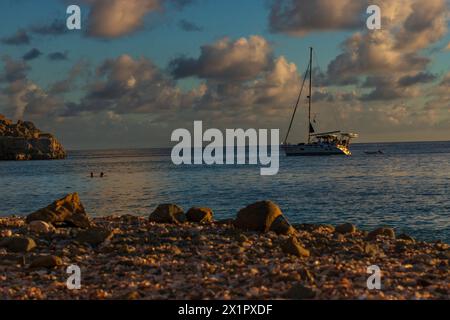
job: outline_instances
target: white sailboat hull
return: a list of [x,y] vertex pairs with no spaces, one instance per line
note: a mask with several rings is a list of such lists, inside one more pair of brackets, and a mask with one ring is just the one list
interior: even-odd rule
[[347,147],[338,145],[324,144],[318,143],[316,144],[310,144],[288,145],[283,145],[282,148],[285,152],[287,156],[322,156],[341,155],[348,156],[352,154]]

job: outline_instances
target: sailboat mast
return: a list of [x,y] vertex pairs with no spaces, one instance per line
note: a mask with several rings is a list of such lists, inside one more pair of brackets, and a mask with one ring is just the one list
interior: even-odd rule
[[311,115],[312,95],[312,73],[313,53],[313,49],[314,48],[310,47],[310,52],[309,73],[309,97],[309,102],[308,121],[308,145],[311,141]]

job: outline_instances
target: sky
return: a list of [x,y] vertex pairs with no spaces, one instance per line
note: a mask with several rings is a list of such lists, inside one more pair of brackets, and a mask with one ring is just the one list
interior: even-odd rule
[[[180,128],[192,129],[194,120],[202,120],[204,128],[280,128],[282,137],[286,131],[308,63],[309,47],[314,47],[313,80],[313,113],[316,129],[322,131],[341,130],[359,133],[359,142],[450,140],[450,34],[448,30],[450,1],[446,0],[257,0],[73,0],[2,0],[0,4],[0,113],[12,119],[32,120],[41,129],[55,134],[68,149],[163,147],[171,145],[170,137],[173,130]],[[290,142],[303,142],[308,130],[306,96],[302,96]],[[80,5],[82,18],[81,30],[68,30],[66,26],[66,9],[69,4]],[[366,25],[368,6],[373,4],[381,8],[382,30],[369,30]]]

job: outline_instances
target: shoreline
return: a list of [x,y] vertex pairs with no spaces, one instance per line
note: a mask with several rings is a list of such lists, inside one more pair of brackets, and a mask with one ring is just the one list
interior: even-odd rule
[[[177,222],[181,215],[177,206],[155,210],[148,218],[130,215],[89,218],[89,227],[49,226],[48,230],[34,228],[38,223],[29,218],[13,217],[0,218],[0,299],[188,299],[263,299],[450,299],[449,245],[442,242],[419,242],[405,235],[392,235],[392,229],[382,228],[370,233],[359,230],[349,223],[337,226],[306,224],[290,225],[281,214],[271,224],[267,232],[241,229],[246,223],[249,228],[256,220],[250,221],[252,205],[241,210],[235,220],[213,221],[213,213],[202,208],[182,215],[198,222]],[[66,273],[67,266],[76,264],[81,269],[81,290],[68,290],[65,283],[70,275]],[[381,290],[368,290],[367,285],[367,267],[377,265],[381,270]],[[6,239],[31,239],[35,244],[26,243],[24,249],[8,247]],[[71,222],[86,222],[73,214]],[[278,211],[276,206],[266,212]]]

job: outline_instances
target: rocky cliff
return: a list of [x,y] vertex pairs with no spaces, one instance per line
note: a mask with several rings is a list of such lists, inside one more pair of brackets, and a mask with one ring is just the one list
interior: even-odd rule
[[66,153],[63,147],[56,139],[53,135],[40,131],[32,122],[24,121],[20,121],[14,123],[0,114],[0,160],[39,160],[62,159],[66,158]]

